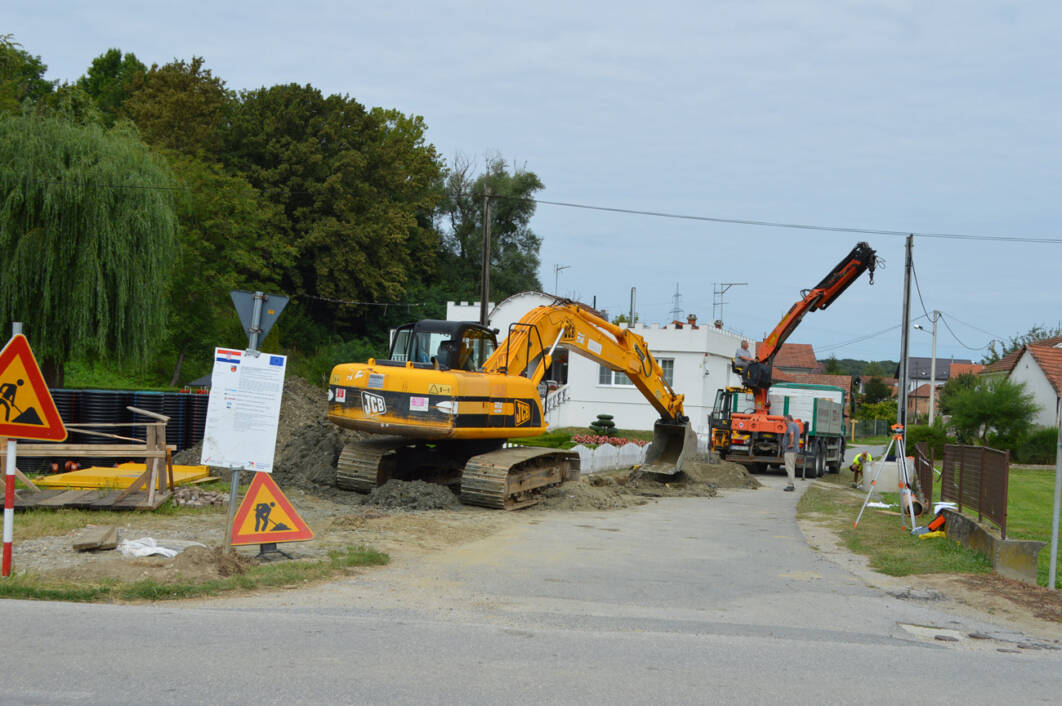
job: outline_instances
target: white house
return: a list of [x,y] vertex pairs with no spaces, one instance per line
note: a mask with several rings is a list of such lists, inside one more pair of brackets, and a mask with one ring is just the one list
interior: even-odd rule
[[[730,370],[731,360],[743,337],[722,329],[685,322],[665,326],[635,324],[634,331],[644,338],[675,391],[684,395],[684,409],[698,435],[706,435],[709,430],[708,421],[717,389],[740,384],[740,378]],[[572,354],[567,359],[566,379],[547,399],[547,419],[551,427],[586,427],[600,414],[612,414],[617,428],[651,430],[659,415],[645,398],[622,373],[615,373],[578,354]],[[517,321],[532,308],[557,301],[552,296],[536,292],[522,292],[489,307],[489,326],[499,329],[499,342],[506,337],[510,324]],[[479,320],[479,303],[447,303],[448,320]]]
[[1038,411],[1033,423],[1040,426],[1057,426],[1059,402],[1062,392],[1062,338],[1054,338],[1027,345],[984,368],[980,375],[987,376],[1005,376],[1014,383],[1024,383],[1026,392],[1032,395]]

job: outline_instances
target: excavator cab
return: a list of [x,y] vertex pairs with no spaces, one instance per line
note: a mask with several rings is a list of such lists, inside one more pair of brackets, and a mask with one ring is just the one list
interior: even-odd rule
[[389,357],[391,361],[403,363],[409,361],[429,367],[474,372],[482,370],[483,365],[497,346],[496,334],[493,330],[472,322],[458,322],[428,319],[401,326],[395,332]]

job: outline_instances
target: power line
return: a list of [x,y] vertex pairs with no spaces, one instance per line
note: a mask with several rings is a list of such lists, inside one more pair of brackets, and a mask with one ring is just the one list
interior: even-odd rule
[[[585,210],[704,222],[829,232],[906,237],[910,235],[927,238],[1048,244],[1062,244],[1062,237],[1050,238],[1038,238],[1025,236],[983,235],[911,231],[842,226],[834,226],[773,221],[705,216],[646,210],[599,206],[586,204],[492,194],[490,198],[503,199]],[[95,184],[81,181],[80,186],[95,186],[99,188],[162,190],[175,191],[188,189],[187,186],[125,185]],[[315,195],[313,191],[290,191],[294,195]],[[64,182],[69,180],[49,179],[48,181]]]
[[820,352],[836,350],[842,348],[875,338],[900,328],[901,324],[896,324],[875,332],[839,342],[818,347]]
[[[980,332],[993,337],[996,340],[1002,341],[1004,337],[998,336],[998,335],[979,328],[954,316],[955,315],[947,314],[958,322]],[[943,314],[947,312],[941,312]]]
[[911,268],[914,279],[916,290],[920,304],[926,317],[930,317],[930,316],[926,308],[920,288],[916,270],[914,263],[912,261]]
[[504,196],[495,197],[533,202],[538,204],[625,214],[707,222],[781,228],[874,235],[883,235],[905,237],[911,235],[928,238],[1056,244],[1062,244],[1062,238],[1036,238],[1024,236],[979,235],[956,233],[942,233],[835,226],[769,221],[753,219],[741,219],[681,214],[665,212],[597,206],[577,203]]
[[940,319],[954,339],[963,347],[973,351],[981,351],[987,349],[991,342],[981,347],[973,347],[966,344],[961,340],[957,336],[951,328],[946,318],[941,314]]

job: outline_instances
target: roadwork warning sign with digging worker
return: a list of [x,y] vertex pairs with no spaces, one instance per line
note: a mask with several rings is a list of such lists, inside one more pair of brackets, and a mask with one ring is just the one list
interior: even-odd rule
[[257,472],[233,520],[231,545],[236,546],[241,545],[305,541],[313,538],[313,533],[295,510],[268,473]]
[[67,432],[45,382],[25,336],[16,333],[0,353],[0,436],[22,439],[53,441],[66,440]]

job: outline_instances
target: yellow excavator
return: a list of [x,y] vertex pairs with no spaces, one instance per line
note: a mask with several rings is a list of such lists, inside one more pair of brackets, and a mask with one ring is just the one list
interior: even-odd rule
[[541,435],[546,429],[540,385],[559,345],[615,370],[624,372],[660,414],[643,471],[670,476],[680,471],[684,459],[696,451],[697,440],[683,411],[683,395],[674,392],[641,335],[613,324],[586,305],[560,298],[551,304],[534,308],[510,327],[505,340],[497,344],[496,331],[472,322],[422,320],[396,329],[388,359],[337,365],[332,371],[328,392],[330,421],[341,427],[368,432],[374,436],[346,445],[337,464],[337,486],[365,493],[390,479],[421,480],[459,486],[462,502],[502,509],[517,509],[538,503],[540,490],[579,476],[579,456],[574,452],[547,448],[525,447],[502,448],[506,440]]

